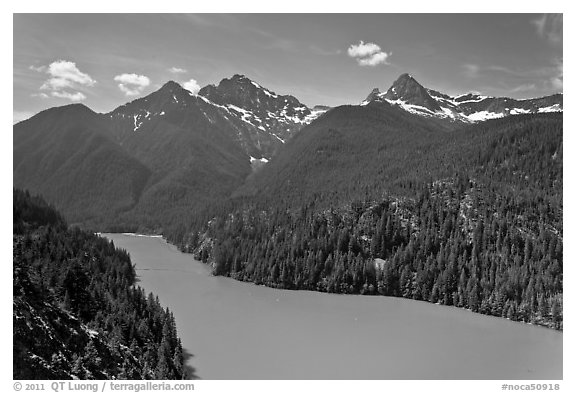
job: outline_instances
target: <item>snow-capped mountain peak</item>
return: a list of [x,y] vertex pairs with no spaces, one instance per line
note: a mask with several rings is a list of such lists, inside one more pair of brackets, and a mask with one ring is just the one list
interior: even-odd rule
[[376,87],[360,105],[366,105],[374,101],[384,101],[397,106],[408,112],[426,117],[432,117],[470,123],[517,114],[563,111],[563,100],[562,94],[533,99],[519,100],[503,97],[493,97],[472,93],[461,94],[454,97],[422,86],[409,74],[402,74],[385,93],[381,93]]
[[426,108],[432,111],[437,111],[441,110],[440,106],[435,99],[430,96],[427,89],[420,84],[409,74],[402,74],[393,84],[384,95],[384,98],[393,101],[399,101]]
[[195,94],[187,90],[175,81],[168,81],[158,90],[144,97],[139,98],[117,108],[106,115],[115,131],[114,138],[122,140],[141,133],[160,132],[165,129],[170,129],[171,124],[180,127],[205,127],[207,122],[216,127],[227,130],[250,157],[270,159],[279,146],[306,125],[325,112],[328,108],[316,108],[312,110],[292,96],[278,94],[243,75],[236,74],[229,78],[224,79],[217,85],[208,85]]
[[197,97],[189,91],[185,89],[175,81],[168,81],[158,90],[146,96],[127,103],[117,108],[108,114],[109,119],[124,122],[129,121],[132,126],[132,132],[141,131],[146,124],[157,118],[183,109],[189,106],[195,106],[197,101]]
[[230,116],[241,122],[236,122],[239,127],[246,128],[252,144],[257,147],[257,151],[249,151],[250,156],[260,156],[270,158],[276,149],[294,134],[321,114],[322,110],[312,110],[292,96],[278,94],[243,75],[237,74],[229,78],[224,79],[217,85],[209,85],[201,89],[198,94],[208,100],[229,112]]

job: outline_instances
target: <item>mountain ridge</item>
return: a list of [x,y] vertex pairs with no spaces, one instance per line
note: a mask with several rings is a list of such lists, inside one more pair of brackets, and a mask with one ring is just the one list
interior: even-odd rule
[[453,122],[474,123],[485,120],[519,114],[551,112],[563,112],[563,96],[561,92],[546,96],[524,99],[515,99],[507,97],[500,97],[486,96],[474,93],[468,93],[452,96],[424,87],[409,74],[405,73],[400,75],[386,92],[382,93],[378,88],[374,89],[360,105],[365,105],[375,101],[385,101],[399,107],[408,112],[426,117],[434,117],[440,119],[446,119]]
[[[84,104],[73,104],[49,109],[14,125],[13,137],[14,145],[13,167],[14,185],[42,194],[64,212],[72,222],[125,231],[141,231],[159,233],[174,225],[184,225],[185,217],[196,213],[206,204],[256,192],[252,185],[269,172],[257,173],[272,162],[283,159],[283,152],[305,133],[314,132],[322,118],[338,119],[323,122],[334,131],[326,133],[327,138],[338,138],[339,129],[355,129],[367,109],[371,114],[365,129],[369,136],[375,130],[419,129],[426,140],[437,131],[452,131],[474,122],[434,116],[435,112],[427,108],[411,110],[421,104],[449,102],[474,109],[481,97],[471,94],[452,97],[423,87],[410,74],[403,74],[387,92],[372,91],[370,102],[333,108],[323,106],[307,107],[292,96],[278,94],[242,75],[236,74],[217,85],[210,85],[193,94],[174,81],[169,81],[156,91],[122,105],[107,113],[96,113]],[[386,146],[381,134],[376,133],[371,137],[348,141],[351,147],[358,142]],[[548,97],[529,101],[540,108],[550,107]],[[494,99],[488,103],[494,112],[507,103]],[[403,99],[411,99],[414,104],[399,105]],[[346,118],[348,112],[356,114]]]
[[[252,128],[251,132],[265,131],[270,132],[279,122],[288,123],[276,133],[272,132],[273,137],[282,144],[287,140],[281,136],[290,136],[331,108],[323,105],[316,105],[310,109],[291,94],[280,95],[266,88],[243,74],[235,74],[231,77],[222,79],[218,84],[209,84],[201,88],[196,95],[191,93],[174,80],[169,80],[157,90],[147,95],[121,105],[108,112],[97,113],[104,115],[112,115],[127,106],[163,92],[187,92],[185,94],[198,97],[206,102],[222,109]],[[365,105],[373,101],[385,101],[399,106],[411,113],[423,116],[443,118],[471,123],[509,115],[531,113],[556,112],[563,111],[563,92],[543,96],[519,99],[503,96],[491,96],[473,92],[465,93],[453,96],[422,86],[410,73],[402,73],[384,93],[376,87],[359,105]],[[282,119],[277,113],[263,120],[258,117],[258,113],[247,113],[246,110],[264,113],[262,109],[254,105],[254,99],[245,94],[238,95],[239,86],[247,87],[257,94],[256,101],[262,96],[283,100],[290,104]],[[59,106],[60,108],[78,105],[93,110],[81,103]],[[264,155],[269,159],[274,152],[267,151]],[[58,107],[53,107],[40,112],[32,117],[46,111]],[[134,128],[138,129],[139,119]],[[268,125],[266,121],[273,123]]]
[[457,132],[445,133],[439,124],[437,129],[420,126],[430,122],[428,117],[415,116],[395,105],[383,101],[361,106],[344,106],[336,108],[303,130],[255,177],[252,187],[226,209],[214,210],[209,219],[192,226],[180,247],[210,265],[214,274],[277,288],[312,290],[321,292],[395,296],[464,308],[476,312],[562,330],[562,160],[562,115],[557,113],[523,114],[463,125]]
[[[175,81],[108,114],[97,114],[82,105],[51,110],[14,126],[14,185],[46,194],[47,201],[63,208],[64,215],[92,228],[105,228],[110,231],[160,233],[185,251],[195,251],[202,260],[212,263],[215,273],[283,288],[398,296],[467,308],[474,311],[562,329],[562,113],[543,113],[563,110],[561,94],[523,101],[468,93],[454,97],[426,88],[406,73],[384,93],[374,89],[365,103],[331,108],[277,146],[265,145],[265,138],[275,138],[262,124],[269,113],[288,112],[289,101],[240,75],[203,92],[211,98],[185,90]],[[539,288],[539,277],[546,277],[549,289]],[[491,273],[503,272],[497,279]]]
[[257,159],[262,158],[270,159],[277,149],[282,145],[303,127],[314,119],[320,114],[320,110],[313,111],[292,95],[280,95],[264,87],[244,75],[236,74],[229,78],[222,79],[218,85],[210,84],[199,90],[198,95],[204,97],[215,104],[220,106],[242,121],[241,125],[250,129],[250,141],[259,149],[248,150],[249,155]]

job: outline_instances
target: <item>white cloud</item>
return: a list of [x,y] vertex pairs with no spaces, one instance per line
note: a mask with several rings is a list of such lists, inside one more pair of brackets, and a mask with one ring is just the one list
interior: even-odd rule
[[174,74],[178,74],[187,73],[187,70],[182,68],[174,67],[170,67],[168,71]]
[[354,57],[364,57],[372,55],[376,53],[381,52],[381,47],[373,43],[365,43],[361,41],[356,45],[352,45],[348,48],[348,52],[349,56]]
[[[47,73],[50,77],[43,83],[39,90],[47,90],[50,96],[58,98],[68,99],[74,102],[78,102],[86,99],[86,95],[76,90],[94,86],[97,82],[89,75],[79,70],[74,62],[63,60],[57,60],[46,66],[29,66],[30,69],[37,72]],[[32,95],[43,98],[48,98],[48,94],[44,93],[39,93]]]
[[196,80],[192,79],[191,79],[188,81],[183,83],[183,87],[187,90],[194,94],[196,94],[200,89],[200,87]]
[[350,45],[347,51],[349,56],[356,59],[359,65],[364,66],[375,66],[381,64],[388,64],[387,60],[391,53],[387,53],[383,51],[380,46],[374,43],[365,43],[361,40],[358,44],[354,45]]
[[[493,80],[501,80],[507,88],[507,93],[519,93],[548,90],[562,91],[563,87],[563,58],[552,58],[551,64],[541,67],[524,69],[495,65],[462,64],[463,74],[469,78],[490,78]],[[494,89],[502,89],[502,86],[498,87],[491,87]],[[515,84],[516,86],[511,88]]]
[[548,40],[551,44],[562,44],[563,36],[563,14],[544,14],[536,19],[532,21],[536,29],[537,34],[541,37]]
[[78,102],[82,101],[86,99],[86,97],[83,93],[79,92],[72,93],[64,91],[54,91],[50,94],[54,97],[58,98],[67,99],[73,102]]
[[563,77],[561,76],[559,77],[555,77],[551,79],[551,83],[553,88],[561,90],[563,89]]
[[37,72],[43,72],[45,71],[47,67],[45,65],[39,66],[36,67],[36,66],[31,65],[30,64],[29,69]]
[[134,96],[140,94],[146,87],[150,85],[150,79],[147,77],[142,75],[123,73],[125,74],[118,75],[114,77],[114,81],[118,82],[118,86],[121,91],[127,96]]
[[73,88],[74,84],[72,81],[66,79],[60,78],[51,78],[44,82],[44,84],[39,88],[42,90],[60,90],[68,88]]
[[546,22],[546,16],[545,14],[540,17],[534,20],[532,20],[532,23],[535,25],[538,35],[543,36]]
[[537,88],[536,84],[532,83],[528,83],[530,84],[523,84],[511,89],[510,92],[512,93],[527,92],[536,90]]
[[479,66],[475,64],[464,64],[463,66],[465,75],[468,77],[473,78],[478,76],[480,70],[480,66]]
[[357,59],[360,66],[375,66],[382,63],[386,64],[386,61],[389,55],[387,53],[383,52],[379,52],[365,58]]
[[42,93],[37,93],[31,94],[31,97],[36,97],[46,99],[50,97],[45,93],[41,92]]
[[96,83],[88,74],[84,73],[79,70],[74,62],[59,60],[52,63],[48,66],[48,73],[53,77],[50,79],[57,79],[65,81],[71,84],[76,84],[86,86],[92,86]]
[[555,73],[550,80],[551,85],[555,89],[562,90],[563,88],[563,59],[557,59],[554,61],[555,65]]

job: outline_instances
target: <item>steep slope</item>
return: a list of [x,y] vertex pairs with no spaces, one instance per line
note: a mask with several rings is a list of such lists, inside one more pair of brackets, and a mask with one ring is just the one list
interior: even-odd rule
[[118,108],[106,115],[109,119],[111,137],[142,162],[158,171],[169,171],[187,165],[200,166],[203,162],[215,165],[217,161],[231,162],[229,168],[222,166],[223,171],[232,170],[248,160],[234,139],[235,131],[221,115],[218,108],[186,90],[174,82],[168,82],[159,90],[145,97],[131,102]]
[[13,183],[15,187],[25,187],[36,193],[40,193],[62,210],[71,222],[81,221],[98,222],[110,219],[120,212],[131,208],[136,204],[144,186],[151,174],[150,170],[109,138],[107,125],[103,118],[83,105],[77,104],[47,110],[14,126],[13,137]]
[[327,108],[316,108],[311,110],[291,95],[279,95],[265,88],[243,75],[237,74],[230,78],[222,80],[218,85],[208,85],[200,90],[199,94],[226,110],[235,121],[235,125],[241,130],[241,143],[249,155],[257,159],[262,158],[270,159],[280,146],[307,124],[324,112]]
[[128,152],[149,168],[152,173],[137,206],[117,221],[127,224],[136,221],[154,231],[161,230],[208,201],[226,197],[239,186],[251,170],[249,157],[238,142],[237,131],[220,108],[200,97],[189,92],[176,83],[168,82],[158,91],[120,107],[105,115],[110,125],[111,136]]
[[184,375],[184,361],[172,314],[161,307],[157,299],[135,286],[136,275],[127,252],[115,249],[111,242],[90,233],[68,228],[58,212],[49,206],[40,197],[31,197],[28,192],[14,190],[13,195],[13,375],[14,379],[181,379]]
[[[262,180],[252,198],[242,200],[232,209],[215,214],[198,232],[193,232],[183,247],[212,265],[214,273],[274,287],[372,295],[397,296],[466,308],[472,311],[562,329],[563,258],[562,179],[562,115],[553,113],[512,116],[467,126],[455,133],[427,132],[414,126],[400,130],[371,128],[356,117],[381,122],[378,115],[385,111],[391,116],[395,111],[418,119],[396,107],[376,106],[372,102],[363,109],[356,107],[337,108],[305,129],[287,145],[284,165],[276,168],[274,159],[262,172]],[[342,127],[332,129],[332,119]],[[305,145],[308,151],[298,155]],[[345,119],[353,120],[354,129]],[[361,140],[355,146],[350,140]]]
[[170,80],[157,91],[121,106],[106,114],[97,114],[81,104],[49,109],[14,126],[14,185],[40,193],[62,210],[70,221],[98,229],[162,232],[186,222],[186,218],[202,210],[205,204],[225,199],[244,182],[245,178],[268,161],[280,146],[306,124],[327,111],[327,107],[317,107],[311,110],[291,96],[278,95],[243,76],[236,75],[215,86],[207,86],[197,95]]
[[[343,106],[334,108],[302,130],[256,175],[236,195],[250,195],[269,196],[274,199],[280,196],[287,200],[300,201],[314,195],[326,200],[363,198],[366,193],[381,193],[385,187],[403,187],[409,183],[410,173],[417,171],[427,171],[430,163],[426,163],[425,159],[445,129],[442,125],[412,115],[384,101],[371,103],[364,106]],[[413,168],[408,158],[414,156]]]
[[430,118],[445,119],[454,122],[472,123],[485,120],[519,114],[557,112],[561,112],[563,108],[563,94],[556,94],[545,97],[521,100],[503,97],[491,97],[470,93],[454,97],[424,87],[408,74],[402,74],[385,93],[381,93],[378,89],[374,89],[360,105],[364,105],[374,101],[385,101],[398,106],[411,113]]
[[383,97],[392,101],[402,101],[417,106],[423,107],[434,112],[441,110],[440,106],[436,100],[431,97],[427,90],[421,85],[409,74],[402,74],[393,84]]
[[202,97],[192,94],[174,82],[169,82],[156,92],[122,106],[107,114],[97,114],[81,104],[47,110],[14,126],[14,185],[40,193],[62,210],[68,219],[96,229],[136,230],[160,232],[172,225],[209,201],[225,198],[242,183],[245,177],[251,172],[250,159],[238,142],[237,131],[220,108]]

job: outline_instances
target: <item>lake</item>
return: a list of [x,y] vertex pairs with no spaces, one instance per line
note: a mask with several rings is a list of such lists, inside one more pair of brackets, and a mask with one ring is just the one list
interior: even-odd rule
[[376,296],[342,295],[303,291],[280,290],[210,275],[210,268],[157,237],[151,237],[117,234],[103,234],[119,247],[126,249],[130,254],[143,288],[159,296],[161,303],[174,313],[183,345],[193,356],[187,361],[200,379],[562,379],[562,334],[553,330],[473,313],[465,310],[405,299]]

